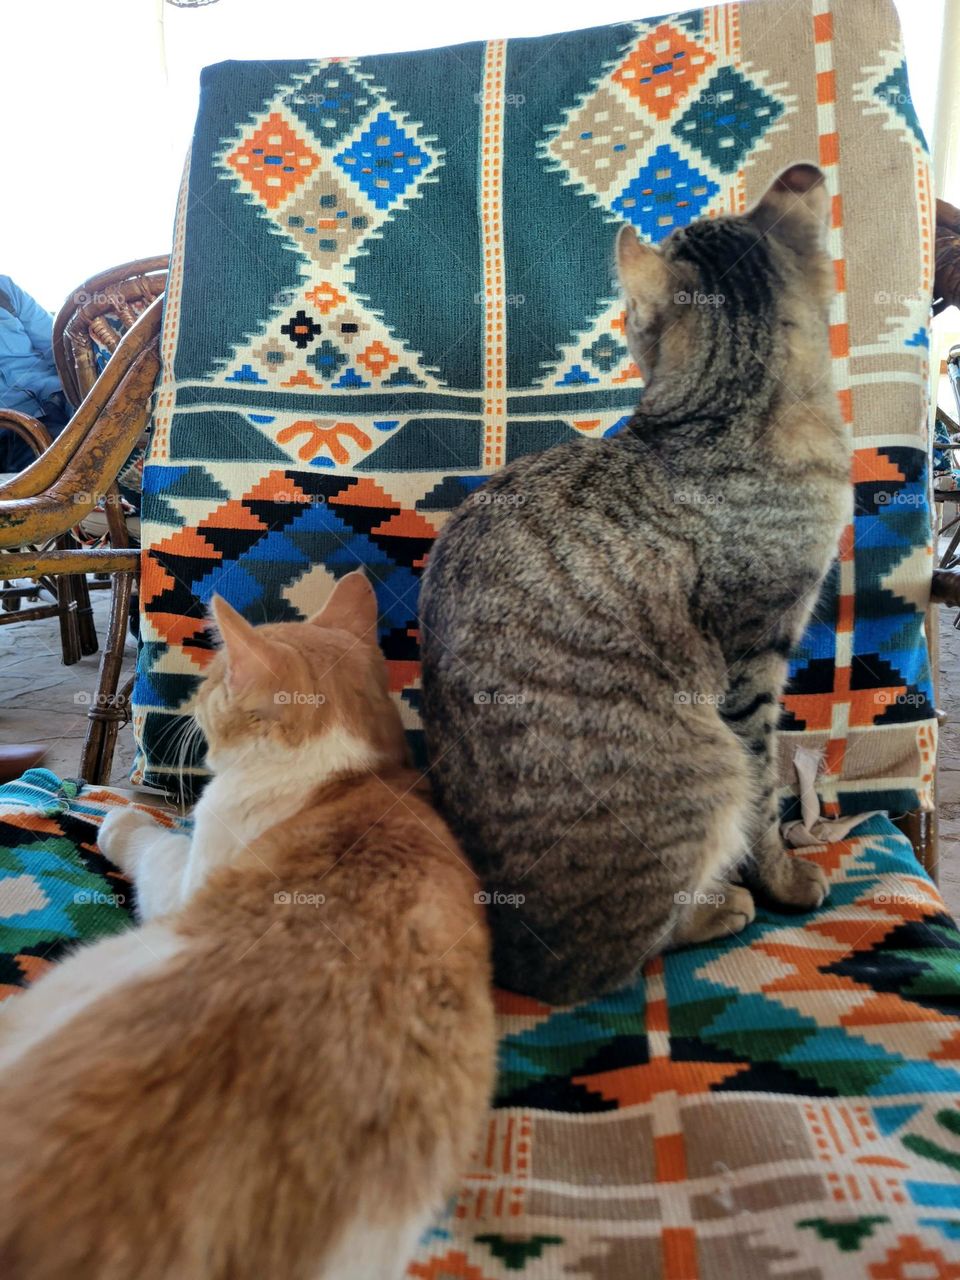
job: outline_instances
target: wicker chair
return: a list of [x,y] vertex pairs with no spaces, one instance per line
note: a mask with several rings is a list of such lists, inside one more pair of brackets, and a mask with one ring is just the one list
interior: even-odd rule
[[[88,596],[83,587],[77,587],[84,580],[56,579],[47,574],[41,574],[29,584],[14,580],[4,554],[0,549],[0,625],[55,617],[59,619],[62,660],[65,665],[73,665],[84,655],[96,652],[98,645]],[[51,443],[51,437],[41,422],[12,411],[0,411],[0,429],[7,430],[20,437],[33,451],[35,456],[41,455]],[[64,549],[73,543],[68,533],[54,539],[49,548],[33,547],[37,554],[53,547]],[[52,598],[47,604],[41,601],[42,592]],[[26,608],[22,607],[24,597],[28,603]]]
[[[136,316],[131,307],[129,331],[117,339],[105,370],[92,380],[73,419],[32,464],[0,487],[0,543],[6,576],[39,579],[48,576],[59,583],[95,572],[113,576],[113,599],[106,643],[102,653],[97,687],[88,712],[89,723],[82,751],[80,777],[99,784],[108,780],[118,726],[127,719],[130,684],[117,692],[133,583],[139,567],[139,550],[130,547],[125,525],[116,501],[116,477],[148,426],[151,394],[159,369],[159,340],[162,300],[158,295]],[[105,497],[110,546],[82,547],[68,541],[71,528]],[[43,443],[38,422],[25,415],[3,410],[0,423]],[[75,389],[82,389],[91,371],[82,358],[75,372]],[[55,338],[67,332],[58,321]]]
[[[80,405],[100,374],[104,353],[108,358],[148,305],[164,291],[168,258],[160,256],[124,264],[92,277],[72,293],[55,318],[53,333],[53,357],[67,398],[73,405]],[[6,557],[3,561],[4,580],[0,590],[0,625],[58,616],[60,624],[62,660],[68,666],[97,651],[98,644],[87,578],[83,574],[54,577],[42,573],[30,587],[11,581],[12,566]],[[9,429],[26,441],[37,456],[50,446],[50,437],[43,424],[22,414],[4,412],[0,414],[0,429]],[[57,537],[48,547],[37,546],[30,549],[38,555],[51,548],[69,549],[74,543],[69,531]],[[107,505],[118,502],[116,489],[107,492]],[[41,592],[53,597],[50,603],[38,602]],[[108,540],[114,544],[113,525],[109,525]],[[26,608],[19,607],[24,596],[30,605]]]
[[53,332],[53,354],[63,388],[71,403],[79,405],[90,391],[101,372],[97,349],[112,354],[124,333],[130,329],[143,312],[165,290],[168,259],[165,255],[126,263],[92,277],[71,294],[56,317]]
[[[89,392],[121,339],[147,307],[165,291],[169,259],[165,254],[128,262],[91,277],[70,295],[55,319],[53,333],[53,354],[62,383],[73,404],[80,404]],[[113,523],[107,520],[105,511],[96,513],[73,530],[80,542],[117,545]],[[140,470],[131,467],[108,491],[103,505],[123,511],[119,486],[125,483],[140,492]],[[88,601],[90,587],[108,587],[107,575],[98,575],[92,582],[83,576],[69,579],[86,600],[91,626],[93,617]],[[129,525],[123,546],[139,544],[139,528],[132,530]],[[147,438],[146,429],[136,445],[141,469]],[[131,619],[138,614],[135,583],[131,603]],[[84,604],[82,598],[77,612],[82,622]]]

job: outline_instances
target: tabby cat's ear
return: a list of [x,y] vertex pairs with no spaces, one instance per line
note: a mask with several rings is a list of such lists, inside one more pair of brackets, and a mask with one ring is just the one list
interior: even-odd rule
[[658,249],[641,241],[632,225],[626,224],[621,227],[617,237],[616,248],[618,275],[625,293],[634,305],[635,319],[641,327],[649,327],[657,311],[665,305],[670,288],[670,273]]
[[227,662],[227,683],[232,693],[240,694],[258,682],[275,679],[279,674],[275,651],[269,641],[262,637],[256,628],[222,598],[215,594],[210,601],[211,610],[222,639]]
[[749,214],[765,233],[783,240],[799,251],[824,247],[830,211],[830,199],[823,172],[813,164],[797,163],[784,170],[774,181]]
[[310,623],[320,627],[345,631],[359,638],[365,638],[375,641],[378,611],[377,601],[371,584],[363,572],[359,570],[351,572],[337,581],[324,607],[309,619]]

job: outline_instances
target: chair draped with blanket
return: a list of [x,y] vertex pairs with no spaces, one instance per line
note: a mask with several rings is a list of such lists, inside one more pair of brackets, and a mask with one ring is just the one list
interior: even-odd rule
[[[926,147],[912,107],[895,13],[889,0],[759,0],[568,34],[377,57],[225,64],[205,70],[197,129],[176,223],[144,491],[141,645],[133,714],[140,752],[134,780],[189,795],[203,784],[203,753],[181,759],[177,742],[212,647],[204,617],[215,592],[254,621],[309,617],[342,574],[362,565],[377,588],[382,645],[413,748],[419,750],[417,588],[432,540],[451,511],[506,461],[564,440],[619,431],[643,390],[625,345],[623,306],[611,278],[615,229],[626,220],[652,242],[699,216],[746,208],[789,162],[815,159],[828,178],[836,291],[830,323],[834,386],[855,444],[855,513],[807,634],[793,656],[780,731],[784,820],[830,879],[830,899],[811,916],[767,911],[730,941],[688,947],[650,963],[632,988],[565,1010],[499,992],[501,1055],[495,1109],[460,1192],[424,1239],[408,1275],[427,1279],[748,1277],[953,1274],[957,1235],[960,937],[917,853],[933,854],[891,820],[932,809],[937,729],[924,629],[933,568],[927,442],[927,332],[933,264],[933,210]],[[30,879],[48,906],[25,899],[6,919],[7,982],[21,985],[70,941],[127,923],[127,903],[113,900],[93,918],[70,885],[115,887],[116,873],[96,852],[96,824],[119,797],[101,789],[69,789],[40,770],[1,801],[0,830],[13,876]]]

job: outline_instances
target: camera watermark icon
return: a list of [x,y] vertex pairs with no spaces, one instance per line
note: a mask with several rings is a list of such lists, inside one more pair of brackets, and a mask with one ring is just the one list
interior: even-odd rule
[[486,94],[482,91],[476,91],[473,96],[474,103],[478,105],[483,105],[488,99],[494,102],[500,102],[505,106],[522,107],[527,99],[523,93],[504,93],[491,95]]
[[475,505],[487,505],[513,507],[518,507],[525,504],[526,498],[524,494],[486,492],[482,489],[473,495],[473,501]]
[[887,89],[877,89],[875,93],[876,98],[882,103],[894,108],[905,107],[911,105],[911,99],[909,94],[901,90]]
[[476,306],[486,303],[493,305],[519,306],[525,304],[525,295],[521,293],[513,294],[507,294],[492,290],[478,290],[474,295],[473,301]]
[[296,690],[290,691],[281,691],[275,692],[273,701],[277,705],[295,705],[316,706],[323,705],[326,701],[325,695],[321,693],[300,691]]
[[726,695],[722,693],[713,694],[696,691],[681,690],[674,693],[673,700],[675,704],[682,705],[722,706],[726,700]]
[[904,706],[915,707],[926,706],[930,700],[923,693],[898,692],[888,689],[875,691],[873,698],[876,706]]
[[113,695],[94,693],[81,690],[74,693],[73,698],[74,704],[78,706],[91,707],[109,707],[113,705]]
[[877,506],[896,507],[925,507],[927,503],[927,493],[896,491],[879,491],[874,495]]
[[499,891],[480,890],[474,894],[474,902],[479,905],[490,906],[522,906],[526,900],[525,894],[504,893]]
[[729,105],[733,103],[734,99],[734,93],[729,90],[722,90],[718,92],[704,92],[689,100],[698,104],[706,106]]
[[303,905],[317,907],[324,905],[326,901],[325,895],[317,893],[306,893],[298,891],[279,891],[274,894],[273,900],[276,905]]
[[127,897],[124,893],[108,893],[93,889],[75,891],[72,902],[77,905],[93,905],[122,906],[126,905]]
[[280,491],[271,495],[271,500],[279,505],[291,504],[296,505],[310,505],[326,500],[319,495],[311,495],[298,490]]
[[677,490],[673,495],[674,502],[695,506],[720,506],[725,500],[724,495],[720,493],[704,493],[699,491]]
[[918,893],[896,892],[885,890],[875,892],[872,901],[878,906],[917,907],[923,906],[929,901],[926,897]]
[[72,294],[72,301],[76,306],[81,307],[90,304],[97,306],[102,306],[117,302],[116,296],[104,291],[89,291],[81,289]]
[[85,506],[98,505],[103,507],[114,506],[122,507],[124,500],[121,494],[117,492],[111,492],[100,494],[90,491],[77,491],[71,495],[71,501],[76,505],[81,505]]
[[909,306],[926,305],[919,294],[905,294],[894,291],[877,290],[873,296],[874,303],[886,305]]
[[726,902],[726,895],[720,892],[682,891],[674,894],[674,901],[677,905],[688,906],[710,905],[716,907]]
[[725,296],[721,293],[704,293],[696,290],[690,291],[681,290],[674,294],[674,302],[680,305],[715,306],[722,306],[725,302]]
[[281,97],[281,101],[287,106],[302,106],[317,107],[328,105],[330,101],[327,95],[316,92],[303,93],[295,90]]
[[473,700],[474,704],[484,706],[493,706],[502,705],[506,706],[523,705],[525,701],[524,693],[506,693],[499,690],[482,690],[474,693]]

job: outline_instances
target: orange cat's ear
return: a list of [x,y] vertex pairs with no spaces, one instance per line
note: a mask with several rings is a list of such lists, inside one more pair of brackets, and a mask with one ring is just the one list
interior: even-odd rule
[[797,249],[815,245],[822,247],[829,221],[830,199],[822,170],[814,164],[797,163],[784,170],[773,182],[748,215],[767,233],[789,242]]
[[363,572],[358,570],[350,573],[337,581],[330,596],[322,609],[309,620],[311,624],[328,629],[344,630],[360,638],[376,639],[378,608],[373,587]]
[[638,321],[645,326],[652,320],[656,311],[666,303],[670,292],[670,272],[657,248],[640,240],[633,226],[626,223],[619,231],[616,244],[617,266],[620,282],[629,299],[633,302]]
[[257,630],[220,596],[212,595],[210,607],[222,639],[227,658],[227,681],[232,692],[240,693],[255,683],[277,678],[275,655],[270,643],[260,636]]

